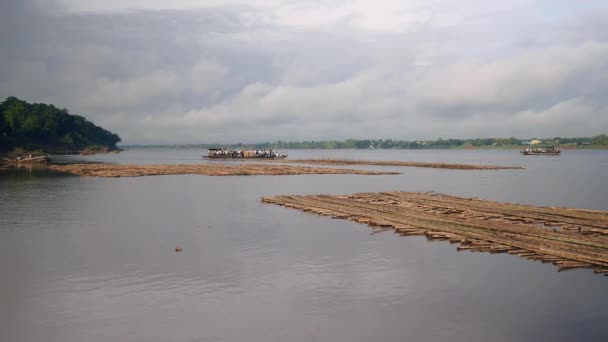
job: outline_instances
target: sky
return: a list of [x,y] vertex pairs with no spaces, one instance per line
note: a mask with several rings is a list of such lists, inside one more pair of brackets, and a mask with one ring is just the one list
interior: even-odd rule
[[604,1],[536,0],[487,1],[483,0],[373,0],[261,0],[257,1],[225,0],[0,0],[0,98],[14,96],[32,102],[50,103],[80,115],[120,135],[124,144],[169,144],[361,139],[392,139],[407,140],[488,137],[575,137],[608,133],[608,3]]

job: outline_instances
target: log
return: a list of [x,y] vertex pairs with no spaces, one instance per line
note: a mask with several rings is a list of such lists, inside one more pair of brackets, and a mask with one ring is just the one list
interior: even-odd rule
[[474,198],[469,199],[437,194],[397,192],[382,192],[380,193],[363,193],[345,196],[319,195],[297,196],[278,196],[270,200],[263,200],[267,203],[289,206],[323,215],[348,219],[378,227],[394,228],[395,232],[405,236],[424,235],[430,240],[447,240],[451,243],[460,243],[457,251],[468,250],[476,252],[506,253],[544,262],[551,262],[562,268],[584,267],[608,270],[608,233],[608,213],[567,208],[552,208],[493,202]]

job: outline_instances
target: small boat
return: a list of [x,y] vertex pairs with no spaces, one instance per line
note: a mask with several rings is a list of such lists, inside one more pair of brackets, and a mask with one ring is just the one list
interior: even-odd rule
[[287,158],[288,155],[282,152],[279,153],[272,149],[252,150],[232,150],[217,148],[209,148],[206,156],[203,156],[204,159],[253,159],[257,158],[266,159],[282,159]]
[[561,150],[552,146],[548,146],[550,147],[538,148],[528,148],[521,151],[519,152],[523,155],[559,155],[561,152]]
[[3,158],[2,161],[8,164],[46,164],[50,163],[50,158],[47,156],[34,156],[28,155],[30,156],[23,157],[19,156],[15,158]]

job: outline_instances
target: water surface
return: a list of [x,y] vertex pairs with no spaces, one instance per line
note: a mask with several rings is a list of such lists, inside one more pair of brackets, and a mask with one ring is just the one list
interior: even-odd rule
[[[555,267],[507,255],[455,251],[455,246],[418,237],[400,237],[389,232],[370,236],[370,229],[364,225],[321,217],[259,202],[260,197],[279,194],[347,193],[384,190],[427,191],[521,203],[608,210],[608,153],[604,151],[564,151],[562,156],[521,156],[515,151],[413,151],[409,150],[341,151],[288,151],[290,158],[332,158],[444,162],[524,166],[525,170],[469,171],[397,167],[361,166],[356,168],[398,170],[402,175],[365,176],[353,175],[259,176],[212,177],[197,175],[156,176],[133,178],[93,178],[69,176],[46,171],[3,171],[0,178],[0,341],[394,341],[398,340],[505,341],[596,341],[608,339],[608,279],[584,269],[558,273]],[[61,156],[55,160],[146,164],[167,163],[202,163],[200,150],[137,150],[115,154],[88,156]],[[175,254],[176,245],[184,250]]]

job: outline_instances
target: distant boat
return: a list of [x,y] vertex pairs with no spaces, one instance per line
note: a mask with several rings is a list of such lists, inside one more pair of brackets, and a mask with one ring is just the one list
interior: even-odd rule
[[205,159],[253,159],[257,158],[266,159],[282,159],[287,158],[288,155],[282,152],[277,152],[273,149],[251,150],[230,150],[218,148],[210,148],[207,155],[202,157]]
[[561,152],[561,150],[552,146],[548,147],[540,148],[527,148],[519,152],[523,155],[559,155]]

